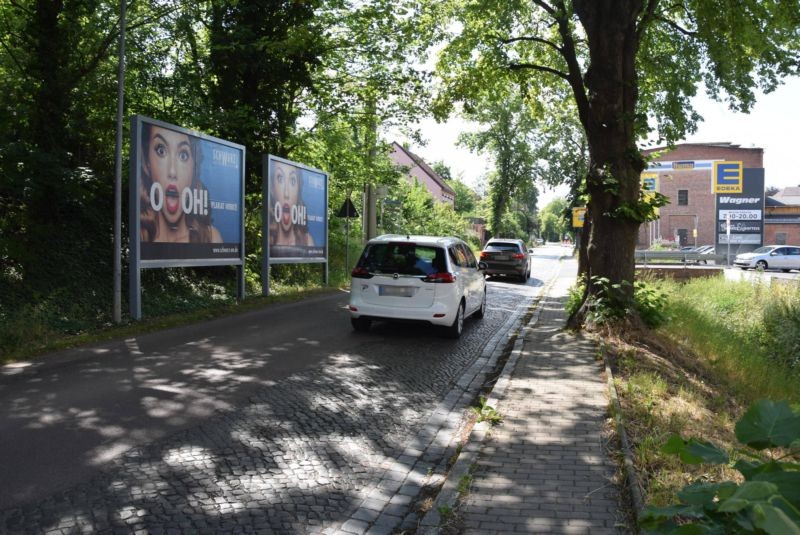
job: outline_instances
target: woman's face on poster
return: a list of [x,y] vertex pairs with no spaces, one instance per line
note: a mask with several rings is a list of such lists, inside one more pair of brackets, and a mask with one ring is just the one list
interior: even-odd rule
[[284,231],[288,231],[292,225],[292,209],[298,205],[300,193],[300,177],[298,169],[293,166],[275,161],[273,162],[274,170],[272,180],[272,189],[274,202],[281,207],[275,206],[272,208],[280,213],[279,223]]
[[152,125],[150,132],[149,145],[146,163],[152,182],[160,184],[163,194],[163,207],[161,212],[166,221],[171,224],[177,223],[183,215],[181,204],[184,190],[191,187],[194,175],[195,161],[189,137],[185,134]]

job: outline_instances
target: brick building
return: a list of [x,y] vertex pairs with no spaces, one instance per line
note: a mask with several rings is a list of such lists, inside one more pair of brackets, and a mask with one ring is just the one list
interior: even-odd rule
[[774,195],[766,198],[765,207],[764,243],[782,245],[786,244],[793,245],[800,245],[800,186],[785,188]]
[[396,142],[393,142],[390,157],[395,164],[403,169],[408,180],[413,183],[415,180],[425,187],[437,201],[445,202],[454,205],[455,197],[455,192],[438,173],[437,173],[420,157]]
[[637,248],[649,248],[656,241],[673,242],[677,245],[714,245],[716,238],[716,209],[711,177],[713,161],[742,161],[744,168],[763,168],[763,148],[745,148],[725,142],[721,143],[687,143],[678,145],[669,151],[662,147],[643,151],[644,155],[659,154],[648,166],[648,173],[657,177],[656,190],[670,199],[670,204],[659,209],[659,220],[641,225],[638,237]]

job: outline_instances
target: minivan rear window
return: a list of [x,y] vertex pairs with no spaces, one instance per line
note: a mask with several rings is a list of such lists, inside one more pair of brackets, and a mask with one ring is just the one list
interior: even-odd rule
[[357,267],[365,269],[371,273],[380,273],[408,275],[420,275],[425,276],[446,271],[446,263],[443,249],[439,247],[399,243],[380,243],[367,245],[358,262]]

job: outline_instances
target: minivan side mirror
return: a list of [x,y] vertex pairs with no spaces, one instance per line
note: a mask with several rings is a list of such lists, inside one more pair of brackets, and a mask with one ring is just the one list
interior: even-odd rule
[[488,265],[484,262],[479,262],[478,265],[478,270],[486,270],[488,267]]

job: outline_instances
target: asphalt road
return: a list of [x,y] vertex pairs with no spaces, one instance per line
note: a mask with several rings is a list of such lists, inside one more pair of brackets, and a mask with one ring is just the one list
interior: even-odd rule
[[[468,319],[462,339],[450,341],[426,326],[378,323],[367,333],[353,333],[346,308],[348,294],[342,291],[296,303],[277,305],[235,316],[105,344],[53,354],[33,362],[0,367],[0,514],[15,526],[54,526],[42,520],[56,509],[61,522],[78,522],[100,503],[119,512],[131,502],[152,504],[156,497],[136,495],[137,489],[171,487],[169,496],[181,494],[184,512],[210,494],[207,488],[196,490],[210,479],[198,466],[197,456],[175,457],[174,452],[197,447],[215,467],[214,486],[237,477],[231,488],[241,488],[244,475],[234,468],[223,477],[218,466],[253,462],[253,455],[263,456],[247,474],[269,475],[269,504],[280,503],[289,517],[271,527],[311,523],[310,512],[298,512],[294,501],[323,502],[317,516],[330,518],[347,505],[352,490],[369,484],[371,461],[397,453],[408,435],[453,388],[456,380],[522,300],[537,295],[566,250],[560,247],[537,248],[531,279],[526,284],[490,278],[487,313],[483,320]],[[188,525],[180,512],[169,517],[185,531],[209,520],[203,508]],[[221,517],[225,506],[237,510],[236,495],[227,495],[214,517]],[[291,463],[293,450],[303,452],[302,459]],[[310,476],[317,485],[295,485]],[[103,526],[98,514],[88,523]],[[318,489],[329,487],[324,501]],[[341,459],[343,451],[359,452]],[[183,476],[172,474],[179,464]],[[86,496],[98,496],[92,506]]]

